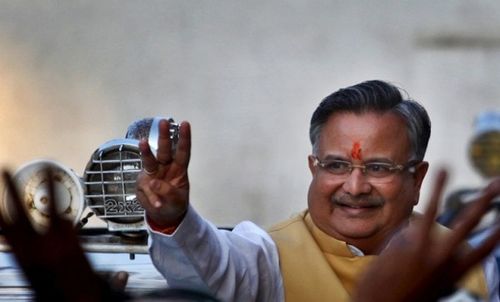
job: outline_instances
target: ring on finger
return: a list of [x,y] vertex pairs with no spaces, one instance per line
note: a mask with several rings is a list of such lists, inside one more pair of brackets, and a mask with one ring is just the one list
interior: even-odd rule
[[143,171],[148,175],[152,175],[156,174],[158,170],[156,169],[152,171],[148,170],[147,168],[143,167]]

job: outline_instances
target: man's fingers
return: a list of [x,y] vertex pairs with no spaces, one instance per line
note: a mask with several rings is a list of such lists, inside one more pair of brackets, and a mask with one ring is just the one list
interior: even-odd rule
[[431,197],[424,215],[423,219],[422,232],[419,233],[419,238],[416,242],[426,242],[428,237],[434,221],[438,210],[439,204],[445,185],[447,178],[447,174],[445,170],[439,170],[434,186]]
[[48,204],[49,214],[49,222],[52,229],[57,230],[61,230],[62,226],[62,222],[64,218],[58,213],[57,204],[61,200],[57,200],[58,197],[56,193],[55,187],[56,181],[55,170],[56,168],[49,165],[43,168],[43,173],[45,173],[45,178],[47,181],[46,186],[47,184],[48,201],[47,199]]
[[159,166],[158,162],[152,153],[148,143],[146,139],[142,139],[139,143],[139,150],[140,150],[143,169],[144,170],[146,174],[150,175],[154,174],[158,172]]
[[490,235],[477,247],[466,253],[466,255],[462,258],[460,260],[455,267],[454,272],[454,277],[459,278],[469,269],[473,266],[478,263],[493,251],[500,241],[500,225],[498,222],[496,226]]
[[[148,142],[144,139],[140,141],[139,146],[143,168],[145,173],[151,176],[156,176],[159,171],[163,174],[166,169],[176,173],[178,171],[187,169],[190,158],[191,142],[191,132],[189,122],[183,121],[179,126],[179,137],[175,152],[175,154],[172,154],[171,146],[172,142],[170,138],[169,122],[166,120],[161,120],[159,124],[160,129],[159,134],[157,157],[154,156],[150,149]],[[164,167],[171,164],[172,162],[175,163],[176,168]]]
[[168,165],[172,160],[171,144],[172,144],[170,137],[170,124],[168,120],[162,119],[159,123],[159,133],[158,142],[157,159],[160,164],[164,165]]
[[[14,211],[12,219],[12,226],[18,228],[23,228],[26,230],[33,231],[31,223],[27,216],[26,212],[22,204],[22,200],[15,184],[10,173],[4,170],[2,174],[4,183],[5,183],[7,192],[7,198],[5,199],[6,207],[10,207]],[[4,228],[4,226],[1,227]]]
[[56,206],[56,200],[54,185],[54,172],[52,167],[48,166],[44,167],[43,172],[45,174],[45,178],[47,181],[46,186],[47,184],[48,198],[47,202],[48,202],[49,215],[51,222],[53,224],[58,217]]
[[177,146],[176,153],[174,159],[175,163],[176,163],[182,167],[187,169],[188,164],[190,159],[191,143],[191,130],[189,122],[183,121],[179,127],[179,140]]
[[464,239],[465,239],[472,229],[475,227],[482,217],[489,209],[491,205],[491,200],[500,194],[500,179],[496,179],[495,181],[491,183],[488,187],[481,191],[480,196],[475,200],[460,213],[456,221],[451,225],[454,230],[452,237],[453,239],[450,243],[456,246]]
[[128,281],[129,275],[127,272],[123,271],[120,271],[115,273],[110,277],[110,281],[111,285],[114,289],[124,291],[126,287]]

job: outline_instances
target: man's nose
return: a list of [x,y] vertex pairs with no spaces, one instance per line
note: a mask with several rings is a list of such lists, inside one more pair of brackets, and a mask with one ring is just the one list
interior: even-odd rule
[[346,178],[343,185],[343,190],[347,193],[351,194],[353,196],[357,196],[357,195],[369,193],[371,190],[371,184],[367,180],[366,176],[360,168],[354,168],[350,174]]

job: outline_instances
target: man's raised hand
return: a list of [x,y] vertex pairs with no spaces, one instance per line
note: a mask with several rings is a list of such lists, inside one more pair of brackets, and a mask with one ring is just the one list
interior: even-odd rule
[[137,179],[136,190],[137,196],[139,201],[146,211],[147,218],[159,227],[168,227],[178,225],[182,220],[187,210],[189,199],[189,190],[188,167],[190,158],[191,142],[191,138],[190,123],[183,121],[179,127],[179,138],[175,150],[172,150],[172,141],[170,138],[169,121],[165,120],[161,120],[159,124],[159,129],[158,148],[156,156],[153,154],[146,139],[140,141],[139,146],[143,166],[143,170],[139,175]]

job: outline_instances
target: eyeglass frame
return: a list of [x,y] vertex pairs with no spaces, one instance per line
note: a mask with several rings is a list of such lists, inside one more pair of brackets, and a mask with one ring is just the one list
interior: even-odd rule
[[[405,164],[398,164],[386,162],[372,162],[365,164],[355,164],[351,162],[346,160],[336,159],[328,162],[322,161],[315,155],[311,155],[313,159],[313,165],[318,166],[333,175],[340,176],[346,176],[350,175],[355,168],[359,168],[364,176],[372,177],[376,179],[383,179],[390,176],[394,175],[398,172],[400,173],[406,170],[413,175],[416,171],[416,166],[423,161],[414,159],[410,160]],[[379,177],[367,174],[367,165],[371,164],[375,164],[387,166],[390,165],[388,168],[391,174],[383,177]],[[349,169],[348,169],[347,173],[340,174],[336,174],[329,170],[325,165],[333,162],[339,162],[348,164]]]

